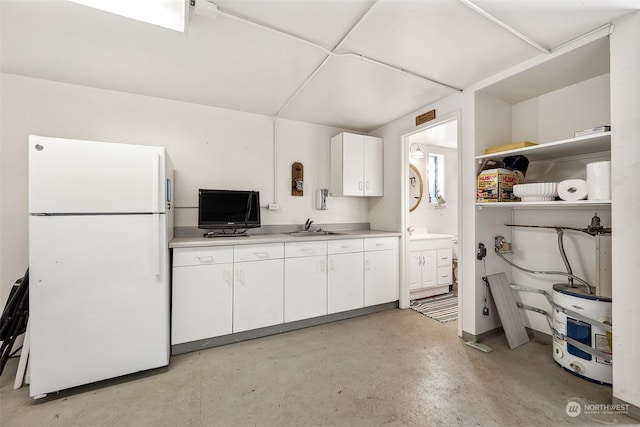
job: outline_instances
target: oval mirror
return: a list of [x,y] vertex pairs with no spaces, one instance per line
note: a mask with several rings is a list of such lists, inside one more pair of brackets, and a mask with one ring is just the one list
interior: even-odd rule
[[423,195],[423,180],[421,175],[417,168],[412,164],[410,164],[409,177],[409,192],[408,190],[409,200],[410,212],[414,211],[420,203]]

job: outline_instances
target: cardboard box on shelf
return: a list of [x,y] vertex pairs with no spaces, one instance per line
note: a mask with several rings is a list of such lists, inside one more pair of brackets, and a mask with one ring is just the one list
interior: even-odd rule
[[517,200],[513,193],[513,185],[518,184],[519,179],[516,173],[507,169],[499,168],[485,170],[480,173],[477,178],[477,202],[511,202]]
[[539,144],[533,142],[527,141],[518,141],[520,142],[509,143],[491,147],[485,149],[485,154],[489,154],[506,151],[534,146]]

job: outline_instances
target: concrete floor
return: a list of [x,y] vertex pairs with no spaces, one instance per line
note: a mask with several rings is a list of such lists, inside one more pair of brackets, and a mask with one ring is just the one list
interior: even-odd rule
[[18,359],[10,360],[0,383],[0,425],[5,426],[368,426],[476,426],[637,424],[625,415],[584,414],[571,418],[564,411],[570,398],[581,403],[611,403],[611,388],[591,383],[566,373],[552,361],[550,345],[533,342],[509,351],[504,335],[483,341],[495,350],[488,354],[469,347],[456,335],[456,323],[441,324],[411,310],[390,310],[353,319],[173,357],[169,367],[145,374],[74,389],[36,401],[29,398],[27,389],[11,390]]

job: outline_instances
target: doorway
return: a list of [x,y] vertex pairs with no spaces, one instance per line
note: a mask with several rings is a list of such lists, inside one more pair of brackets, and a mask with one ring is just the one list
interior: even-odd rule
[[[450,293],[458,296],[458,335],[461,335],[461,296],[462,290],[458,280],[461,269],[458,247],[460,232],[461,204],[459,199],[460,189],[459,169],[460,157],[460,115],[456,113],[413,130],[402,137],[403,144],[402,169],[402,224],[404,272],[400,303],[403,308],[408,308],[412,299],[443,295]],[[445,263],[445,267],[439,266],[437,260],[429,261],[429,254],[435,254],[431,246],[451,247],[451,258],[450,267]],[[439,269],[444,274],[450,270],[450,284],[445,280],[440,283],[437,275],[432,274]],[[416,256],[417,251],[424,244],[415,241],[425,242],[429,250],[422,252],[422,256]],[[421,275],[423,279],[415,279]]]

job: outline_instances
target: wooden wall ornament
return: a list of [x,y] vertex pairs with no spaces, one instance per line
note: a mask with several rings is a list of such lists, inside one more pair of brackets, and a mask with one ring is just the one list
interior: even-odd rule
[[304,167],[302,163],[298,162],[294,162],[292,165],[292,171],[291,194],[293,196],[303,196],[304,188]]
[[409,204],[410,208],[409,212],[413,212],[417,208],[420,203],[423,196],[424,187],[423,180],[422,176],[418,169],[412,164],[410,164],[409,183]]
[[435,119],[436,117],[436,110],[434,109],[420,115],[416,116],[416,126],[418,126],[422,124]]

